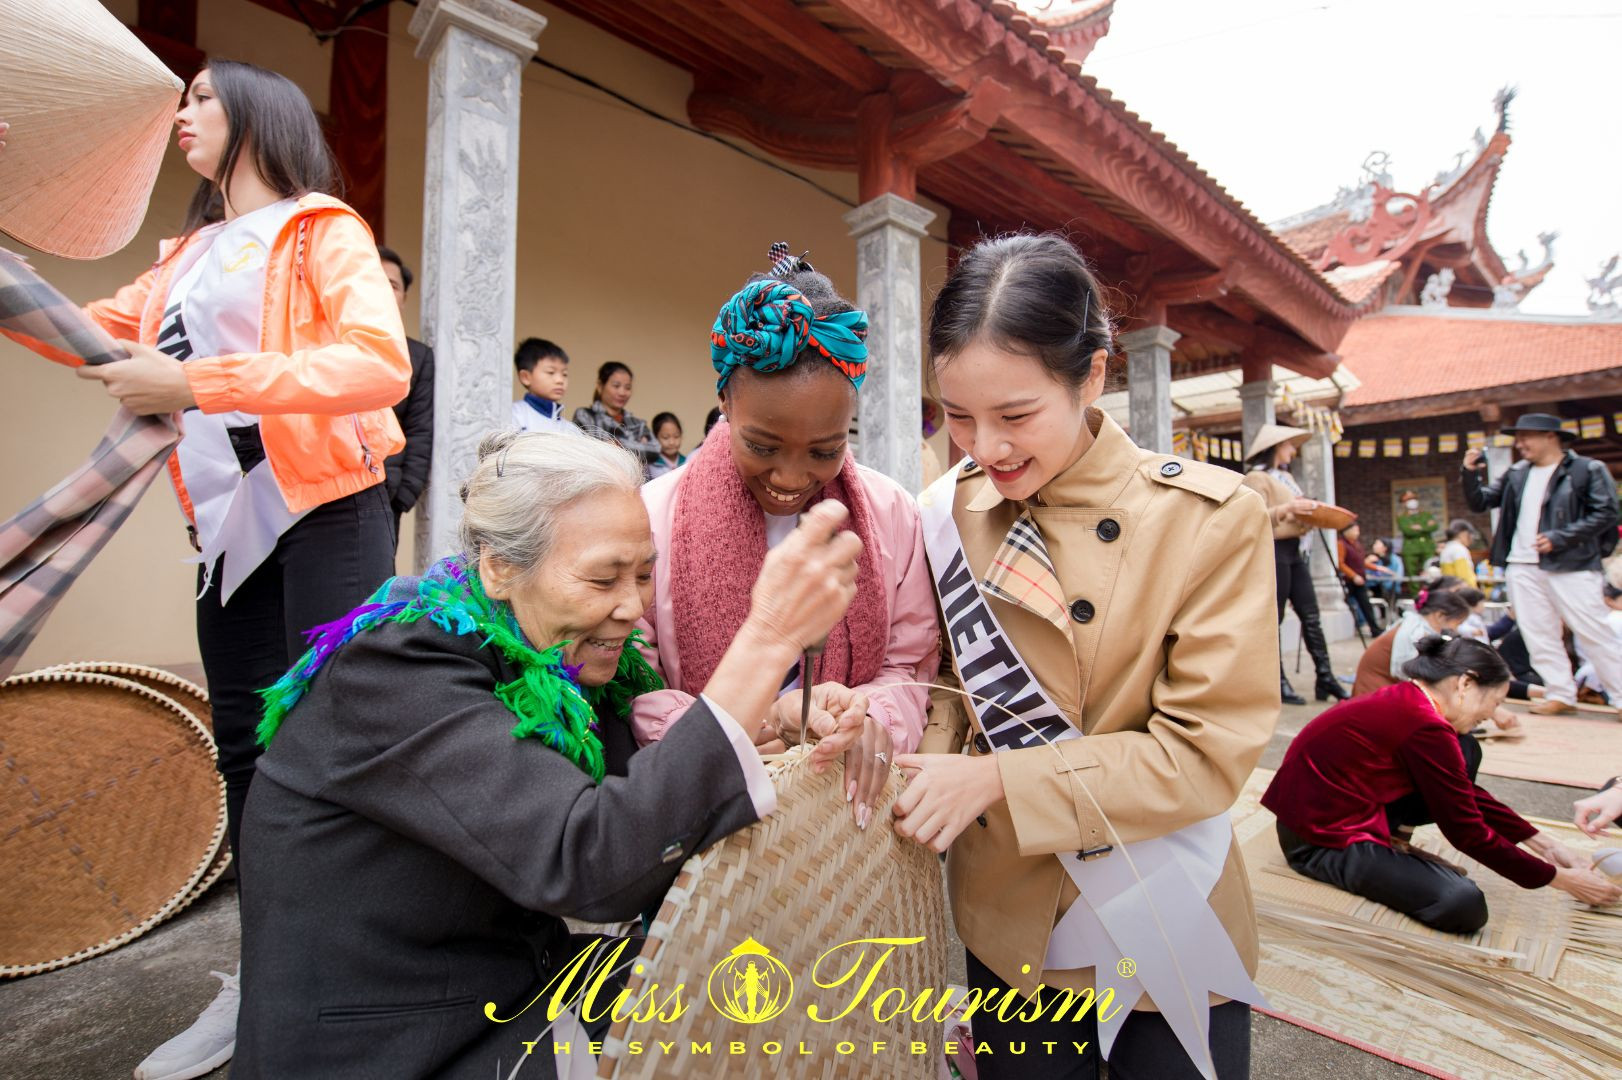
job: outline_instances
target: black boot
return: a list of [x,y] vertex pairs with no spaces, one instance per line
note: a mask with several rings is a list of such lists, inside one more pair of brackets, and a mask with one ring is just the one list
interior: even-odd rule
[[1295,691],[1286,676],[1281,662],[1280,672],[1281,686],[1281,698],[1284,705],[1306,705],[1308,701]]
[[1301,631],[1307,651],[1312,659],[1316,670],[1315,697],[1318,701],[1334,700],[1338,701],[1347,699],[1350,695],[1336,676],[1333,670],[1327,644],[1320,621],[1315,612],[1309,617],[1302,620]]

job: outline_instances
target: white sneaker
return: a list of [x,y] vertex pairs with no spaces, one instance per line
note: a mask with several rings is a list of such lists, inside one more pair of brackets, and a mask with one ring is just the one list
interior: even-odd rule
[[239,973],[228,975],[217,970],[210,973],[221,980],[222,986],[215,998],[201,1013],[188,1029],[167,1041],[151,1053],[134,1071],[134,1080],[191,1080],[205,1075],[229,1061],[234,1053],[238,1010],[240,1000]]

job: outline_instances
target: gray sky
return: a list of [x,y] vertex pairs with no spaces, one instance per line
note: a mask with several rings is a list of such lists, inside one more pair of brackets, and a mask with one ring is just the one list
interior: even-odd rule
[[1539,232],[1559,230],[1553,271],[1522,305],[1528,313],[1586,314],[1587,279],[1622,245],[1622,130],[1617,103],[1617,57],[1622,56],[1622,0],[1117,0],[1110,32],[1084,64],[1084,70],[1167,136],[1266,222],[1327,202],[1341,186],[1355,184],[1368,151],[1386,150],[1397,189],[1417,191],[1470,145],[1475,127],[1492,132],[1494,93],[1506,83],[1520,88],[1510,113],[1513,142],[1497,181],[1489,217],[1490,239],[1512,268],[1522,247],[1536,264]]

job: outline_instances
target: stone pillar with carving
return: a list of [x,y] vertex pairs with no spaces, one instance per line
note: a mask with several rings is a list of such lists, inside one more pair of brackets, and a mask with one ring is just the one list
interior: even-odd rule
[[417,525],[416,558],[419,569],[456,549],[461,512],[459,489],[476,462],[476,448],[486,432],[510,426],[511,353],[514,326],[520,90],[524,66],[533,55],[547,19],[512,0],[423,0],[412,17],[409,30],[419,41],[416,56],[429,62],[422,266],[421,324],[424,340],[435,349],[435,451]]
[[[1317,530],[1322,540],[1313,538],[1309,554],[1309,564],[1315,592],[1319,603],[1321,621],[1328,641],[1336,641],[1355,635],[1355,625],[1339,581],[1336,566],[1338,559],[1338,535],[1331,529]],[[1306,497],[1323,503],[1336,504],[1333,449],[1328,432],[1319,430],[1301,447],[1293,472]]]
[[1248,452],[1255,436],[1262,426],[1276,423],[1274,398],[1278,385],[1270,377],[1250,378],[1247,367],[1247,380],[1238,387],[1242,410],[1242,436],[1243,452]]
[[1168,455],[1172,450],[1171,353],[1181,334],[1163,325],[1153,325],[1119,335],[1119,348],[1127,354],[1130,436],[1141,448]]
[[857,243],[857,305],[869,314],[870,326],[867,341],[870,353],[868,374],[859,398],[857,458],[860,462],[886,474],[910,492],[918,492],[921,479],[922,399],[921,242],[935,212],[889,192],[867,201],[843,217]]

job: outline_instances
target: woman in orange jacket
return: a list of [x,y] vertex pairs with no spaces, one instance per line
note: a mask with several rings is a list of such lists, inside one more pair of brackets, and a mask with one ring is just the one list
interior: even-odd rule
[[[336,164],[307,98],[289,79],[252,65],[214,60],[195,77],[177,115],[178,147],[201,179],[179,238],[161,245],[159,261],[136,281],[85,309],[131,353],[128,360],[78,369],[138,415],[182,412],[183,437],[168,465],[198,563],[197,631],[211,701],[233,851],[259,748],[253,736],[262,709],[258,691],[273,684],[304,650],[304,633],[349,611],[393,572],[392,516],[384,486],[384,459],[404,444],[391,407],[407,393],[410,374],[402,323],[370,231],[352,209],[326,193],[340,186]],[[136,1080],[201,1076],[230,1058],[235,1044],[237,976],[220,974],[224,987],[192,1028],[163,1045],[135,1070]]]

